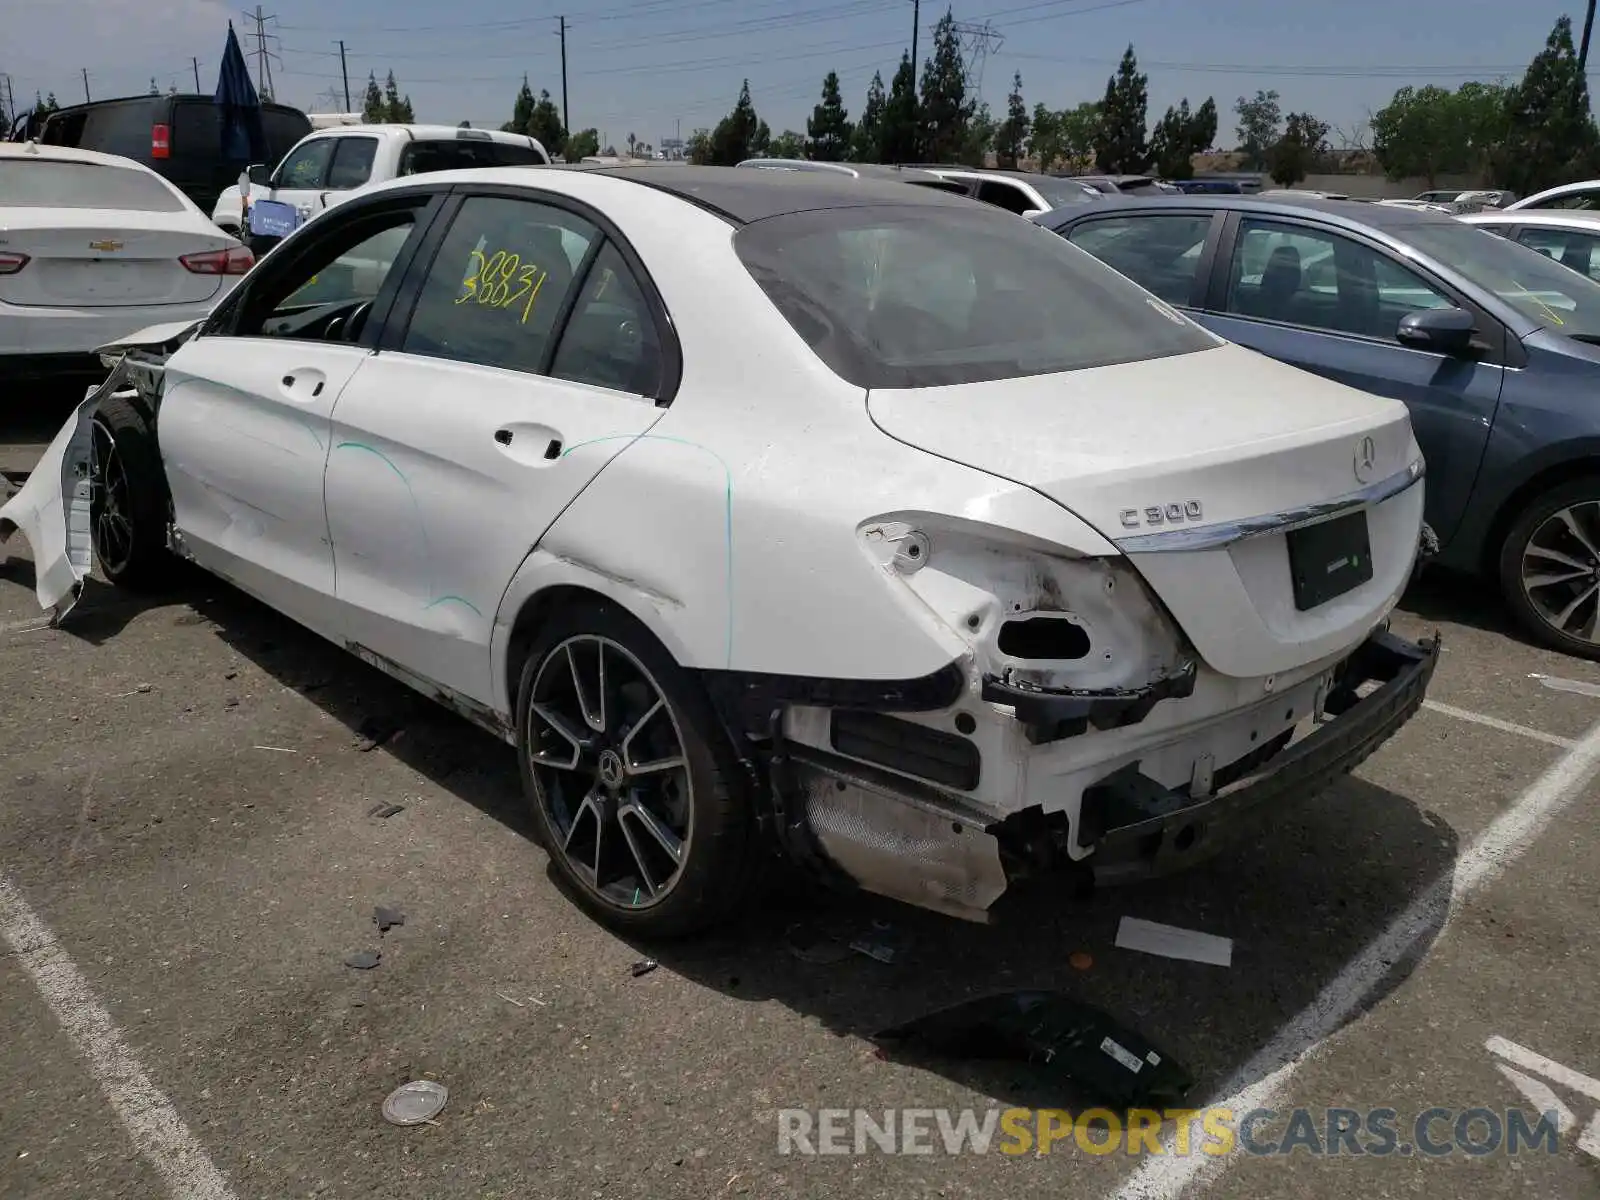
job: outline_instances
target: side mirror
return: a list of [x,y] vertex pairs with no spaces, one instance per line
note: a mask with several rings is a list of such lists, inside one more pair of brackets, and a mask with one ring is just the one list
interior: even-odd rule
[[251,186],[266,188],[270,187],[269,169],[265,164],[258,163],[247,166],[246,176]]
[[1031,208],[1023,211],[1020,215],[1024,218],[1029,219],[1042,215],[1048,211],[1047,209],[1035,208]]
[[1475,317],[1466,310],[1455,307],[1441,307],[1416,311],[1408,314],[1399,321],[1396,337],[1401,343],[1415,348],[1453,355],[1461,355],[1470,351],[1476,330]]

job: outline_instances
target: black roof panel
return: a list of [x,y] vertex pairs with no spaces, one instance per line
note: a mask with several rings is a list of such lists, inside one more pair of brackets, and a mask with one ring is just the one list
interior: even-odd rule
[[886,178],[858,178],[832,172],[744,169],[729,167],[619,167],[596,165],[591,168],[595,173],[615,176],[679,196],[689,202],[718,213],[741,225],[770,217],[809,210],[877,205],[970,206],[976,203],[964,196]]

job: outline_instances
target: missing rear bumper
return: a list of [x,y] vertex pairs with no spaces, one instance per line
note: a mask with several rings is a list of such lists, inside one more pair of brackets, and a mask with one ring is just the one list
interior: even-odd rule
[[[1215,853],[1251,814],[1272,805],[1313,797],[1360,764],[1395,733],[1420,709],[1437,663],[1441,639],[1410,642],[1385,630],[1370,636],[1341,669],[1324,710],[1332,719],[1298,742],[1251,769],[1210,797],[1197,800],[1177,790],[1165,788],[1132,769],[1120,772],[1085,793],[1081,818],[1085,829],[1095,831],[1095,851],[1088,863],[1098,884],[1133,882],[1181,870]],[[1363,696],[1365,686],[1378,686]]]

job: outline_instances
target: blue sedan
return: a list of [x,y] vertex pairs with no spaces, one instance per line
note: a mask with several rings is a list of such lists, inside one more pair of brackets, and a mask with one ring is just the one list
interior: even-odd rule
[[1297,367],[1406,403],[1428,468],[1426,518],[1442,544],[1438,564],[1494,579],[1521,625],[1543,644],[1583,657],[1600,660],[1600,284],[1541,255],[1441,213],[1355,202],[1275,197],[1189,195],[1105,200],[1095,206],[1054,211],[1035,218],[1217,334]]

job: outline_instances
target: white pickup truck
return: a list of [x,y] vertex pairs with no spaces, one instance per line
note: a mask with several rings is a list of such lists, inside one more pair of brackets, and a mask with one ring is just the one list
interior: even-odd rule
[[237,237],[245,229],[243,197],[246,181],[252,202],[264,199],[292,205],[302,222],[368,184],[404,176],[448,169],[495,166],[548,165],[551,158],[538,140],[526,135],[448,126],[384,125],[342,125],[315,131],[294,145],[274,169],[258,163],[248,167],[239,184],[223,191],[211,215],[215,224]]

